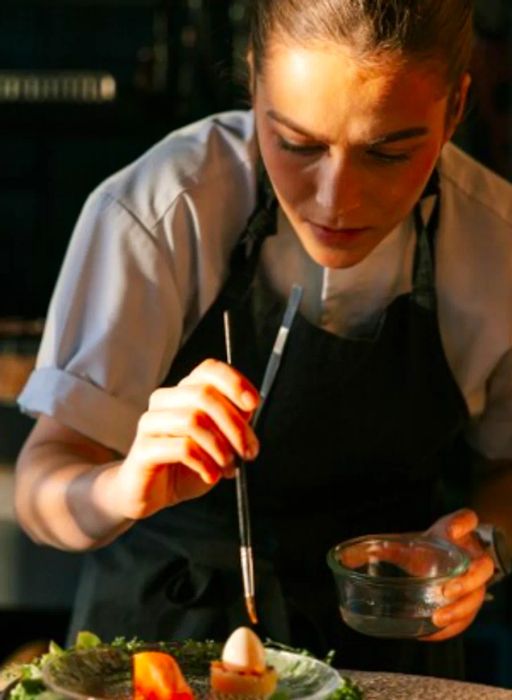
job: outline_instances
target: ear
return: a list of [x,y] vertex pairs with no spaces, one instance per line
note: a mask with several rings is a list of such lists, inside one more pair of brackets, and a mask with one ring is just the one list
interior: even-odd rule
[[471,82],[471,77],[469,73],[465,73],[462,78],[458,89],[450,99],[449,112],[447,116],[447,121],[446,140],[449,140],[453,135],[457,127],[463,118],[467,102],[468,93]]

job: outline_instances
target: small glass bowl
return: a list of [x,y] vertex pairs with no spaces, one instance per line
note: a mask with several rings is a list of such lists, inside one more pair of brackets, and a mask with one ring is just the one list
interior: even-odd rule
[[389,638],[415,638],[439,631],[431,619],[434,611],[448,602],[443,595],[443,586],[452,579],[464,573],[471,562],[466,552],[448,541],[415,533],[370,535],[351,539],[335,546],[328,552],[327,560],[335,578],[341,615],[346,624],[361,633],[371,636]]

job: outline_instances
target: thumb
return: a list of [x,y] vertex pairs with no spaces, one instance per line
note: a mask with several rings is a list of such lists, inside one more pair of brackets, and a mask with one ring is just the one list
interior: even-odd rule
[[453,541],[456,541],[464,538],[475,529],[478,524],[478,518],[475,512],[469,509],[464,508],[444,516],[438,520],[427,530],[426,534],[436,536]]

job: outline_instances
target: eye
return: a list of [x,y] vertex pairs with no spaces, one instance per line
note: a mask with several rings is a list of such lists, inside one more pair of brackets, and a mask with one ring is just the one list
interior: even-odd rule
[[384,163],[393,163],[402,162],[410,160],[410,154],[405,152],[401,153],[394,153],[392,154],[383,152],[376,149],[369,149],[367,152],[370,156]]
[[279,148],[286,151],[306,156],[315,154],[325,150],[325,146],[318,144],[297,144],[286,140],[279,135],[277,138]]

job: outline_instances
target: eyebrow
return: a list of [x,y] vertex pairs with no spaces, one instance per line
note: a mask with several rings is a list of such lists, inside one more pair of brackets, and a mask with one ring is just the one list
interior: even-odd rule
[[[423,126],[417,126],[388,133],[370,141],[368,145],[373,146],[403,140],[425,135],[429,132],[428,128]],[[266,113],[269,118],[282,124],[302,135],[318,141],[326,142],[330,141],[327,137],[319,134],[313,134],[283,115],[280,114],[274,110],[270,109]]]

